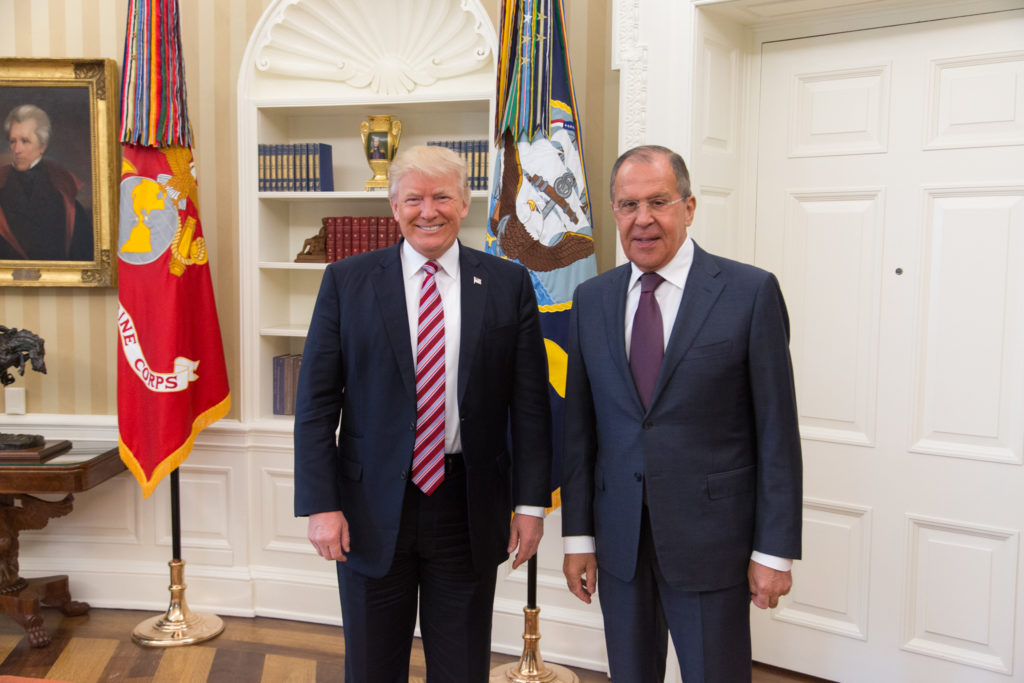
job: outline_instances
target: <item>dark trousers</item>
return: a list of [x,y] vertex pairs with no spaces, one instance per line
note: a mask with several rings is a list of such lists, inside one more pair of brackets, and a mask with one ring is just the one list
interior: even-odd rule
[[409,663],[418,604],[428,683],[477,683],[488,680],[493,603],[497,566],[481,575],[474,571],[469,542],[464,469],[457,465],[446,470],[445,481],[428,497],[410,483],[405,493],[396,553],[387,575],[374,579],[348,569],[345,563],[337,562],[345,641],[345,679],[347,683],[408,683]]
[[684,683],[746,683],[752,679],[749,604],[749,587],[746,582],[722,590],[697,592],[676,589],[667,584],[661,572],[652,539],[646,506],[643,511],[637,568],[633,581],[622,581],[606,572],[599,572],[598,593],[603,614],[611,680],[615,682],[646,683],[664,681],[668,633],[671,632]]

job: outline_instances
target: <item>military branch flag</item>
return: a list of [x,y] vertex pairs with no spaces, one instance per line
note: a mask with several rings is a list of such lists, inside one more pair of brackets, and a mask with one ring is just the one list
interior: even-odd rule
[[118,243],[119,304],[118,317],[118,415],[120,456],[142,486],[144,498],[151,494],[159,481],[185,461],[199,432],[229,412],[230,394],[207,254],[197,204],[197,190],[181,50],[177,0],[130,0],[122,78],[121,140],[123,147]]
[[566,45],[562,0],[502,0],[500,56],[498,64],[495,132],[497,151],[491,186],[487,251],[517,261],[530,270],[538,301],[548,358],[554,426],[555,454],[552,476],[555,508],[559,503],[562,426],[569,310],[576,285],[596,274],[590,204],[583,160],[579,123]]

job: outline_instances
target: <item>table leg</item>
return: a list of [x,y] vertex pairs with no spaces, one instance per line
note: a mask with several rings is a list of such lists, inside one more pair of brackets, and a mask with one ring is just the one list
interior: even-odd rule
[[72,493],[59,501],[47,501],[23,494],[11,495],[0,495],[0,610],[7,612],[25,630],[32,647],[44,647],[51,642],[50,636],[43,627],[43,619],[40,613],[40,605],[57,606],[66,616],[78,616],[88,611],[89,604],[71,599],[66,575],[58,575],[25,580],[19,576],[18,553],[19,549],[18,534],[23,529],[43,529],[51,518],[66,515],[71,511],[73,499]]

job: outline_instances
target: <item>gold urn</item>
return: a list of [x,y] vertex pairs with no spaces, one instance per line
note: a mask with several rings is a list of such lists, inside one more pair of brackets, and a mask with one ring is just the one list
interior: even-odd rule
[[402,126],[401,122],[389,115],[370,115],[360,125],[362,143],[367,162],[373,174],[372,178],[365,183],[365,190],[379,190],[388,188],[388,170],[391,162],[397,152],[401,135]]

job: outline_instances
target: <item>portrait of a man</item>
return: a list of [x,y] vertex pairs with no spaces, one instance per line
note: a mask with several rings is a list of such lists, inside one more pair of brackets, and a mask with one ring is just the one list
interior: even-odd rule
[[52,157],[49,151],[56,131],[46,110],[27,101],[11,108],[2,121],[8,148],[8,158],[0,166],[0,260],[87,261],[93,259],[94,241],[92,213],[83,202],[90,203],[90,196],[80,175]]
[[387,133],[382,134],[376,133],[370,133],[370,142],[369,159],[385,159],[387,155]]

